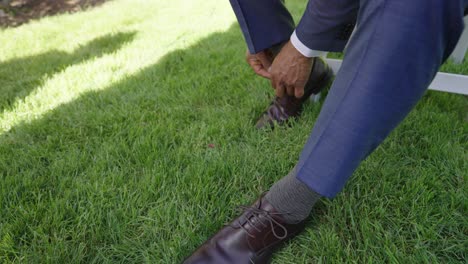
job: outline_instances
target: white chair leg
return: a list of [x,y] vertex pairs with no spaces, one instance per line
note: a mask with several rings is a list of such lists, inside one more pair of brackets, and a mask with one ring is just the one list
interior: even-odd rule
[[456,47],[451,55],[451,56],[455,63],[459,64],[463,62],[466,53],[468,49],[468,16],[464,17],[465,28]]
[[317,94],[313,94],[310,96],[310,100],[315,103],[319,101],[321,97],[321,93],[320,92]]

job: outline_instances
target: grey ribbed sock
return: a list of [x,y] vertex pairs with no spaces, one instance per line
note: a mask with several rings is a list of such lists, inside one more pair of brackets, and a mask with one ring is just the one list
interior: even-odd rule
[[284,213],[283,217],[287,223],[297,223],[307,218],[316,202],[321,198],[321,195],[315,192],[296,178],[296,171],[295,167],[289,174],[281,179],[272,186],[264,198],[280,213]]

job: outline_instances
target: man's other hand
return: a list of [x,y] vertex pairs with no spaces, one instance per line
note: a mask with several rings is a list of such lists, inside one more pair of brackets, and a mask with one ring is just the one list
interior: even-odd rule
[[273,62],[270,72],[271,78],[270,77],[271,83],[278,97],[282,97],[286,94],[299,98],[303,96],[304,92],[304,87],[307,82],[312,68],[313,58],[309,58],[304,56],[299,52],[296,49],[290,42],[287,42]]
[[251,54],[247,49],[246,56],[246,60],[247,62],[257,75],[261,76],[268,79],[271,79],[271,75],[269,71],[270,68],[273,60],[273,56],[271,52],[269,50],[265,50],[255,54]]

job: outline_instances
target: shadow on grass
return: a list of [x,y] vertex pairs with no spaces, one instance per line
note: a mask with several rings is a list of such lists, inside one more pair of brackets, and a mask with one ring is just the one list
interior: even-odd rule
[[[205,107],[216,110],[225,106],[236,106],[240,100],[248,96],[244,91],[229,91],[231,87],[245,81],[237,71],[246,69],[242,57],[244,45],[238,30],[233,26],[226,32],[213,34],[184,50],[177,50],[167,55],[157,63],[124,80],[101,91],[88,92],[72,102],[59,106],[38,119],[29,123],[20,123],[0,136],[0,218],[4,224],[0,232],[0,239],[8,237],[0,247],[0,254],[11,260],[24,257],[41,262],[49,257],[63,263],[67,261],[86,262],[101,259],[142,261],[141,248],[130,250],[121,256],[110,249],[117,248],[129,233],[136,232],[140,227],[130,225],[145,211],[152,210],[151,202],[160,199],[158,191],[144,189],[149,187],[155,188],[155,178],[141,185],[137,177],[158,163],[168,162],[167,167],[173,169],[175,157],[165,157],[184,140],[181,131],[190,130],[193,124],[199,124],[210,120],[229,120],[222,110],[206,117]],[[134,35],[121,33],[96,40],[70,54],[54,51],[27,58],[17,59],[3,63],[0,68],[9,68],[1,72],[7,79],[8,86],[2,88],[2,108],[11,106],[14,100],[25,96],[42,83],[41,77],[57,72],[73,64],[114,51]],[[120,204],[110,204],[107,210],[95,194],[117,196],[123,186],[143,195],[145,201],[132,204],[133,198],[124,201],[128,209],[138,212],[136,216],[125,209],[121,216],[128,219],[108,219],[110,215],[120,210]],[[225,122],[226,127],[212,128],[219,131],[227,129],[237,134],[242,129],[237,122]],[[114,190],[109,189],[116,174],[122,177]],[[160,259],[165,250],[155,253],[155,258]],[[191,244],[182,251],[186,254],[193,248]],[[82,255],[73,250],[84,246]],[[166,255],[169,259],[168,263],[174,262],[174,256]],[[190,153],[182,153],[183,158],[189,158]],[[115,226],[107,226],[108,221],[114,222]],[[93,186],[101,186],[99,190],[92,190]],[[244,119],[247,124],[251,127],[250,120]],[[95,210],[108,212],[95,214]],[[251,109],[246,109],[245,114],[251,113]],[[96,203],[97,208],[89,206]],[[166,235],[159,233],[161,239]]]
[[17,101],[23,99],[35,89],[41,86],[47,78],[75,64],[78,64],[91,59],[115,52],[119,49],[126,43],[130,42],[135,37],[135,32],[126,32],[106,35],[93,40],[70,53],[58,50],[49,51],[41,54],[20,58],[16,58],[0,63],[0,111],[4,111],[13,107]]

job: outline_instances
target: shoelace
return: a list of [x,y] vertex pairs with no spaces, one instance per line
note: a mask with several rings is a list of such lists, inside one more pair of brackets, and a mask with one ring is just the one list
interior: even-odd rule
[[267,115],[272,119],[277,120],[285,120],[289,117],[288,116],[285,111],[285,110],[279,101],[280,100],[274,100],[269,108],[265,113]]
[[[245,219],[251,226],[259,232],[261,232],[261,230],[253,223],[251,219],[250,219],[253,214],[254,217],[258,217],[262,216],[268,220],[271,229],[273,234],[276,238],[281,240],[286,238],[288,233],[288,232],[285,226],[278,222],[273,216],[277,215],[281,215],[281,213],[274,213],[270,212],[254,207],[244,206],[240,206],[239,209],[243,210],[247,210],[251,213],[247,215],[246,215]],[[255,237],[255,235],[251,234],[243,224],[242,224],[239,219],[238,224],[250,237]],[[277,234],[275,230],[275,224],[283,230],[283,234],[282,236]],[[266,227],[268,226],[261,221],[257,221],[264,226],[262,227]]]
[[[294,116],[297,114],[287,114],[286,110],[281,101],[283,99],[276,97],[272,102],[266,112],[264,113],[268,116],[273,119],[278,120],[287,120],[290,116]],[[290,100],[288,108],[297,109],[301,108],[299,107],[303,103],[298,100]]]

